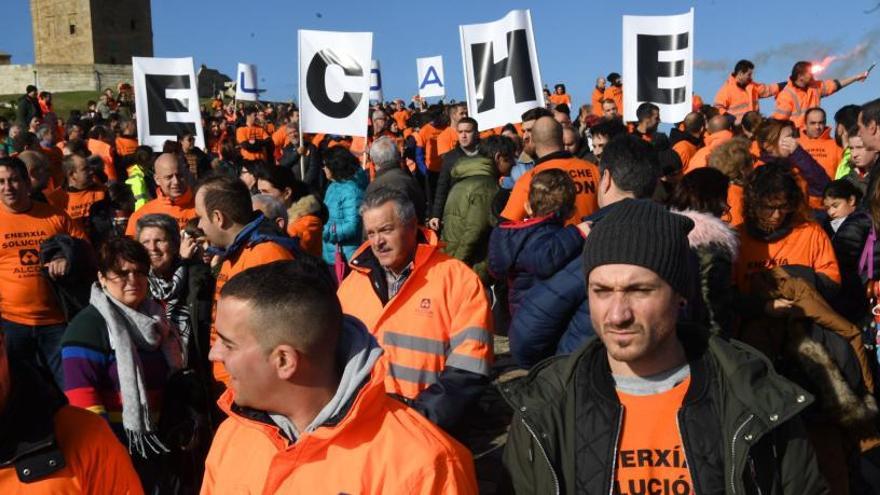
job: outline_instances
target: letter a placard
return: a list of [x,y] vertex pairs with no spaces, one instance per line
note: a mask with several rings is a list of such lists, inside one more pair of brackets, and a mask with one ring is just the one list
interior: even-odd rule
[[133,74],[139,145],[151,146],[154,151],[161,152],[166,140],[176,141],[180,133],[187,132],[195,133],[195,145],[204,150],[205,141],[201,120],[197,87],[192,58],[160,58],[132,57]]
[[423,98],[434,97],[445,97],[445,84],[443,63],[442,56],[435,56],[431,57],[417,58],[418,90],[419,96]]
[[514,10],[498,21],[488,23],[459,26],[469,115],[478,121],[480,129],[487,129],[521,121],[521,114],[529,109],[544,105],[540,74],[529,10]]
[[637,106],[646,102],[655,103],[660,109],[660,120],[665,123],[681,122],[692,109],[694,34],[694,12],[692,8],[688,13],[670,16],[623,16],[623,80],[628,88],[624,93],[624,121],[635,121]]
[[367,136],[371,65],[372,33],[361,33],[299,30],[299,100],[301,107],[301,132],[361,136]]

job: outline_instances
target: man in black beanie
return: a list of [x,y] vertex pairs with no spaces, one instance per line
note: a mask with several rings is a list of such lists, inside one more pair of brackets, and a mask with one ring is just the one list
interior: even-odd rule
[[643,493],[816,494],[829,492],[798,416],[813,400],[804,390],[776,374],[768,360],[749,347],[710,336],[707,330],[684,326],[677,319],[689,286],[687,233],[694,227],[692,220],[669,212],[650,200],[624,200],[595,227],[585,241],[583,264],[592,322],[598,337],[571,355],[554,357],[534,367],[529,375],[504,385],[502,392],[516,411],[503,458],[514,493]]

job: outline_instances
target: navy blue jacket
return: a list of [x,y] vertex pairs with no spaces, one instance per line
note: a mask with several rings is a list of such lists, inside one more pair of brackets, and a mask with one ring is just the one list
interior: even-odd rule
[[[511,353],[517,364],[523,367],[530,367],[545,358],[557,354],[568,354],[575,350],[591,336],[595,334],[590,319],[585,280],[583,275],[582,256],[576,256],[561,270],[549,278],[537,281],[522,299],[520,306],[512,320],[508,333]],[[606,216],[618,203],[613,203],[597,211],[585,220],[595,223]]]
[[519,222],[504,222],[492,231],[489,242],[488,265],[489,272],[497,280],[508,279],[510,312],[514,316],[524,295],[538,279],[550,278],[581,252],[584,238],[577,227],[573,226],[564,227],[564,221],[554,214]]

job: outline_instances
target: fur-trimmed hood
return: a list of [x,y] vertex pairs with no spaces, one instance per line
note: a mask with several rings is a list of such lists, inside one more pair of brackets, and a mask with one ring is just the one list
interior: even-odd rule
[[732,260],[736,259],[739,249],[739,240],[735,231],[729,227],[726,223],[710,214],[701,212],[694,210],[683,210],[685,211],[672,210],[672,212],[678,214],[688,217],[693,221],[695,226],[688,235],[688,238],[691,248],[699,248],[714,244],[722,248],[728,252]]
[[315,195],[311,194],[301,198],[290,206],[288,210],[288,216],[289,222],[293,222],[299,218],[310,214],[318,216],[321,212],[322,204]]

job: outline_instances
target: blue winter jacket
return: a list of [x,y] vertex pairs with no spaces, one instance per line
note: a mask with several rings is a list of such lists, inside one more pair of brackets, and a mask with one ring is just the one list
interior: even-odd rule
[[[563,268],[547,279],[536,281],[524,296],[516,313],[512,318],[508,333],[511,353],[518,365],[528,368],[545,358],[558,354],[568,354],[575,350],[595,333],[591,323],[581,256],[576,256]],[[595,223],[606,216],[618,203],[613,203],[597,211],[585,220]]]
[[492,231],[489,242],[488,267],[491,274],[496,280],[508,279],[510,315],[515,315],[523,296],[534,284],[536,280],[549,278],[559,271],[572,259],[581,253],[584,238],[576,226],[564,226],[564,221],[554,214],[519,222],[504,222]]
[[328,211],[328,218],[323,227],[323,258],[326,263],[333,264],[335,259],[336,245],[340,245],[346,260],[350,260],[352,255],[362,242],[362,221],[358,211],[364,196],[364,191],[356,179],[352,178],[352,180],[332,181],[325,194],[324,201]]

